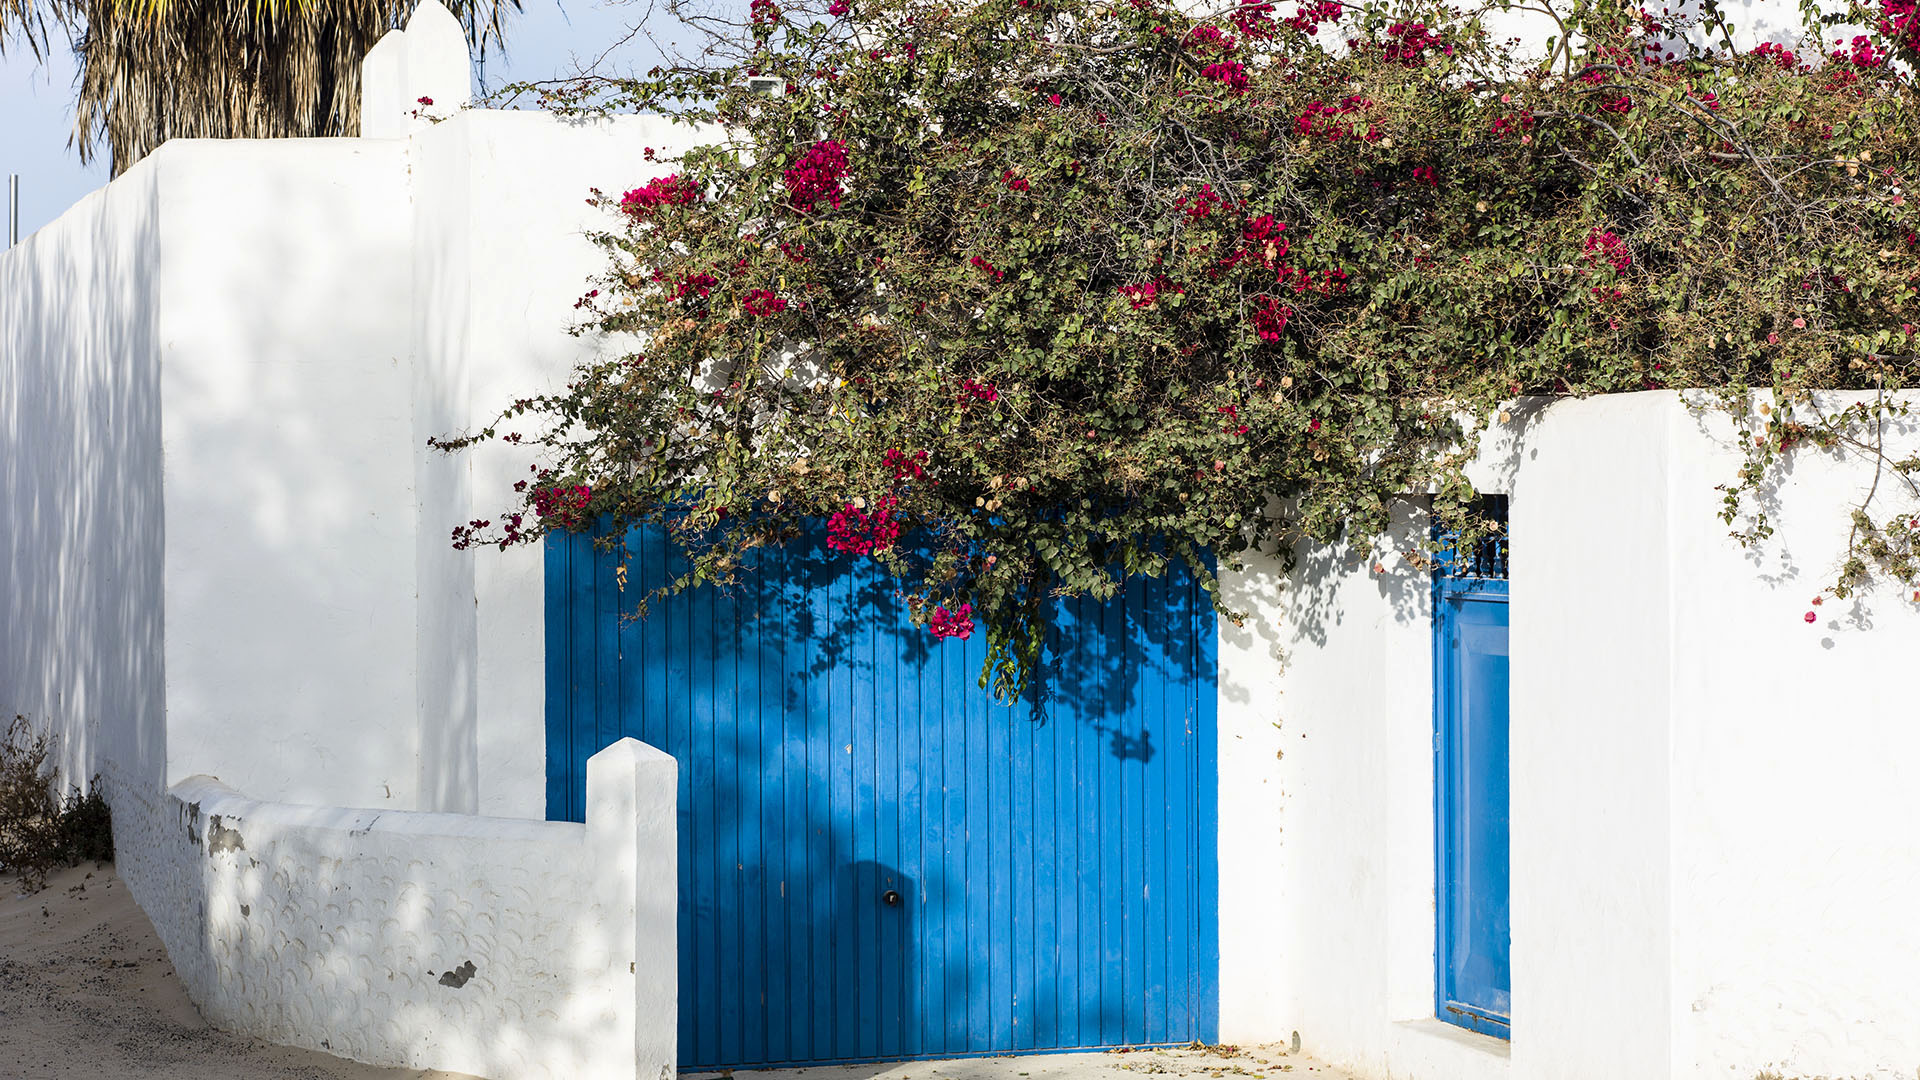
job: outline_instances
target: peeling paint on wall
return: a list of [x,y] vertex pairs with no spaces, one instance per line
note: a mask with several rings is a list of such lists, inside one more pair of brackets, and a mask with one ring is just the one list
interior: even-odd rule
[[441,974],[438,979],[438,984],[456,989],[463,988],[475,974],[477,970],[472,960],[467,960],[455,968]]

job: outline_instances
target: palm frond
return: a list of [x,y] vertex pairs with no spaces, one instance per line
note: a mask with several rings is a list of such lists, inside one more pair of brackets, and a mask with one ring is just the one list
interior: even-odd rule
[[[359,130],[360,62],[384,33],[404,22],[417,0],[79,0],[86,30],[76,44],[81,67],[73,138],[84,162],[107,152],[115,176],[172,137],[257,138],[353,135]],[[500,42],[509,5],[517,12],[520,0],[458,0],[447,5],[467,28],[471,44]]]

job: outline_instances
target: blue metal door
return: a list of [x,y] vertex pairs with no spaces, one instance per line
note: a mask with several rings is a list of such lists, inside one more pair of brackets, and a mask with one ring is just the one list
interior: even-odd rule
[[1003,707],[977,686],[985,635],[940,642],[907,622],[893,582],[870,563],[825,550],[817,537],[761,552],[734,589],[701,588],[655,604],[644,620],[622,619],[635,599],[684,568],[659,532],[635,530],[620,551],[599,549],[584,535],[547,539],[548,817],[581,820],[586,757],[625,734],[662,748],[680,761],[680,1063],[695,1069],[1214,1041],[1217,1027],[1214,613],[1189,576],[1130,581],[1112,603],[1067,602],[1059,612],[1043,701]]
[[1437,856],[1437,1014],[1441,1019],[1483,1033],[1506,1037],[1510,1031],[1508,597],[1504,540],[1497,540],[1466,557],[1447,557],[1437,578],[1435,601]]

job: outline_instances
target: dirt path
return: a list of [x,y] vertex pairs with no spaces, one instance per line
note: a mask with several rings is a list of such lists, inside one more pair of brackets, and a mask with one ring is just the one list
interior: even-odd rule
[[[123,1077],[202,1080],[474,1080],[461,1074],[378,1068],[311,1051],[273,1045],[209,1028],[185,993],[150,924],[109,866],[73,868],[51,878],[45,891],[22,896],[17,878],[0,874],[0,1078],[11,1080],[111,1080]],[[1135,1080],[1159,1074],[1203,1080],[1351,1079],[1347,1074],[1275,1046],[979,1058],[733,1074],[739,1080]]]
[[[1354,1080],[1350,1074],[1288,1051],[1285,1046],[1255,1046],[1243,1047],[1224,1046],[1073,1053],[1051,1053],[1012,1057],[983,1057],[945,1060],[799,1068],[770,1071],[738,1071],[731,1074],[732,1080],[1022,1080],[1146,1080],[1150,1077],[1187,1078],[1194,1080]],[[681,1080],[720,1080],[724,1074],[685,1074]]]
[[319,1052],[278,1046],[214,1030],[203,1021],[176,976],[148,920],[108,866],[76,868],[54,876],[43,892],[22,897],[17,877],[0,874],[0,1075],[12,1080],[108,1080],[125,1076],[180,1080],[464,1080],[457,1074],[365,1066]]

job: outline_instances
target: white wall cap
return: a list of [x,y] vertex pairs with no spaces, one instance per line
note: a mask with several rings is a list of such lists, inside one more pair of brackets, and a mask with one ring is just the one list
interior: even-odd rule
[[407,135],[407,109],[402,107],[406,83],[406,37],[404,31],[396,29],[384,34],[363,60],[361,78],[361,138],[398,138]]
[[625,764],[641,764],[651,762],[673,762],[673,758],[660,749],[630,737],[624,737],[589,757],[589,769],[596,764],[606,767],[618,767]]
[[[422,0],[406,23],[405,33],[405,87],[401,108],[415,131],[431,117],[446,117],[470,101],[472,94],[472,69],[465,32],[457,19],[437,0]],[[423,97],[431,99],[431,105],[420,102]],[[412,115],[416,108],[420,114],[417,118]]]
[[472,71],[465,31],[458,20],[437,0],[422,0],[403,28],[387,32],[362,62],[361,136],[367,138],[399,138],[418,132],[434,120],[451,117],[472,98]]

